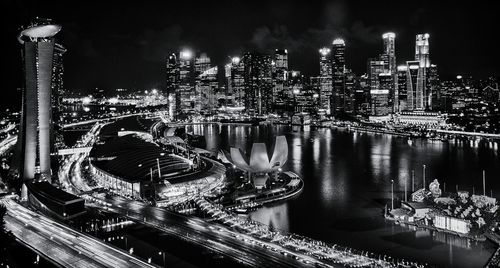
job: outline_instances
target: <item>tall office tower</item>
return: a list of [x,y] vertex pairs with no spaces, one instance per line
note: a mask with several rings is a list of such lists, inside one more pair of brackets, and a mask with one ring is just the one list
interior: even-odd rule
[[288,89],[287,100],[287,111],[292,112],[292,113],[299,112],[299,110],[297,106],[297,97],[303,89],[305,85],[305,79],[304,75],[301,75],[300,71],[299,71],[291,70],[293,71],[289,71]]
[[367,105],[367,101],[369,97],[369,90],[366,90],[367,87],[369,87],[368,82],[368,75],[364,75],[360,76],[357,80],[355,84],[354,99],[353,101],[354,105],[354,112],[357,114],[365,114],[366,107]]
[[430,67],[429,46],[429,39],[430,35],[426,33],[427,34],[420,34],[416,35],[415,57],[415,60],[419,62],[420,66],[420,67],[424,67],[426,68]]
[[250,114],[256,114],[261,115],[266,114],[272,111],[273,104],[272,99],[272,91],[273,87],[272,78],[272,61],[270,55],[255,53],[245,53],[243,58],[244,66],[245,99],[245,105],[246,111]]
[[427,110],[436,110],[439,108],[440,104],[439,105],[440,97],[440,83],[437,66],[433,64],[432,63],[428,69],[427,67],[426,76],[426,91],[428,92],[426,102],[427,106],[426,107]]
[[430,35],[426,33],[424,34],[416,34],[415,53],[415,61],[418,61],[421,69],[419,72],[417,87],[416,91],[420,94],[418,99],[422,98],[423,102],[423,107],[419,107],[418,109],[428,109],[432,106],[431,101],[429,89],[426,84],[427,80],[427,72],[431,65],[430,61],[429,50],[429,39]]
[[51,149],[52,111],[51,107],[52,101],[52,89],[58,87],[58,78],[60,69],[57,65],[62,63],[60,57],[63,53],[61,49],[56,47],[54,36],[61,30],[61,26],[52,24],[50,20],[42,20],[38,20],[20,32],[18,39],[22,46],[22,52],[24,75],[24,82],[22,104],[22,115],[20,123],[20,133],[18,141],[18,147],[20,154],[20,164],[19,169],[21,179],[28,180],[37,178],[44,179],[51,179],[51,164],[50,157]]
[[396,88],[394,104],[395,108],[394,110],[395,112],[399,112],[407,110],[407,102],[408,98],[407,91],[407,76],[408,66],[406,65],[401,65],[397,67],[397,88]]
[[167,57],[166,64],[166,88],[168,93],[174,93],[177,89],[179,82],[179,64],[176,53],[173,53]]
[[230,81],[231,93],[234,97],[233,96],[234,102],[234,107],[243,107],[245,104],[245,80],[244,82],[245,73],[244,62],[238,57],[233,57],[231,60],[231,76]]
[[384,45],[383,55],[386,55],[386,73],[389,73],[394,74],[396,71],[396,65],[395,44],[395,33],[391,32],[387,32],[389,33],[385,33],[382,35],[383,41],[383,47]]
[[383,61],[376,59],[368,59],[368,64],[367,68],[368,74],[368,81],[370,89],[371,90],[376,90],[380,89],[379,76],[379,74],[384,73],[385,73],[385,66],[384,61]]
[[379,83],[379,89],[370,89],[371,101],[371,115],[376,116],[383,116],[388,115],[390,110],[389,107],[390,107],[389,98],[390,90],[393,86],[393,79],[391,73],[381,73],[378,75]]
[[332,93],[331,112],[334,113],[339,112],[344,110],[345,102],[345,43],[343,39],[338,38],[333,41],[332,46],[332,74],[333,84]]
[[425,106],[424,105],[424,97],[423,90],[424,92],[423,82],[424,84],[422,72],[424,72],[425,68],[420,68],[420,61],[407,61],[407,81],[406,85],[407,89],[407,109],[411,111],[418,110],[423,110]]
[[284,112],[286,108],[286,97],[288,73],[288,55],[286,49],[276,49],[275,51],[272,71],[273,85],[273,91],[272,95],[274,105],[273,110],[275,111]]
[[331,112],[331,106],[330,102],[332,97],[332,89],[333,85],[332,76],[332,68],[331,49],[324,47],[319,50],[320,56],[320,64],[319,85],[319,94],[320,112],[329,115]]
[[212,67],[211,64],[211,60],[207,55],[206,53],[201,53],[199,56],[195,57],[194,67],[195,69],[195,74],[198,75],[204,72],[210,68]]
[[319,82],[317,78],[311,78],[310,81],[303,84],[301,89],[295,91],[295,111],[300,112],[312,114],[316,113],[318,108],[319,102],[319,92],[318,90]]
[[218,67],[216,66],[205,70],[200,74],[196,78],[196,83],[195,87],[197,94],[197,101],[195,105],[197,112],[204,114],[210,114],[214,112],[217,107],[217,100],[216,95],[218,91],[218,81],[217,77],[218,73]]
[[[51,152],[55,152],[59,148],[65,147],[64,141],[63,134],[61,130],[62,105],[62,101],[65,91],[63,81],[64,68],[63,61],[63,55],[67,50],[60,44],[56,43],[54,46],[53,64],[52,81],[52,86],[51,90],[52,94],[51,99],[52,119],[51,130]],[[57,170],[59,162],[56,155],[52,154],[51,160],[51,164],[52,170]]]
[[179,75],[179,81],[178,85],[176,89],[176,113],[185,115],[189,114],[194,113],[194,103],[195,99],[194,84],[194,70],[193,57],[192,52],[185,50],[179,53],[178,61]]
[[389,97],[389,106],[393,112],[397,111],[396,93],[397,83],[396,57],[395,50],[395,39],[396,35],[392,32],[382,34],[383,42],[383,53],[381,56],[381,60],[383,60],[386,66],[385,69],[385,73],[391,73],[393,81],[392,86],[389,90],[390,90]]
[[344,111],[348,113],[353,113],[355,112],[354,107],[355,94],[357,81],[356,80],[356,75],[350,70],[346,69],[345,78],[345,90],[344,107]]
[[[211,79],[211,75],[206,74],[202,76],[207,70],[211,68],[211,61],[209,57],[208,57],[206,53],[201,53],[200,55],[195,57],[194,62],[194,94],[193,98],[194,112],[197,114],[201,113],[202,109],[202,103],[206,104],[206,100],[204,100],[204,94],[202,94],[202,89],[206,91],[208,88],[208,84],[207,80]],[[213,97],[215,98],[215,95],[218,85],[213,93]],[[214,72],[217,72],[216,68]],[[205,84],[202,86],[201,84]]]

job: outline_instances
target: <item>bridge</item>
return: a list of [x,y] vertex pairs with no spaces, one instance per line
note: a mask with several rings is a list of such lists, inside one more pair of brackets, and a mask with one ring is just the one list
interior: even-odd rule
[[88,153],[91,151],[92,147],[93,146],[88,146],[84,147],[79,147],[69,148],[59,149],[57,153],[59,156],[77,154],[84,153]]

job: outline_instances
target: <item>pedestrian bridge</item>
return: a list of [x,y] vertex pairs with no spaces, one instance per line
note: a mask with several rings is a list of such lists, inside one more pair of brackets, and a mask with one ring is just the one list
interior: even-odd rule
[[90,146],[86,147],[79,147],[71,148],[59,149],[58,151],[58,155],[68,155],[84,153],[88,153],[91,151],[92,147]]

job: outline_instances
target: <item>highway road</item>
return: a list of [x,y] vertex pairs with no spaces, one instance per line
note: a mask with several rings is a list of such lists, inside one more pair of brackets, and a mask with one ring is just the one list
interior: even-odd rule
[[[272,250],[272,247],[265,248],[266,243],[255,239],[251,237],[234,231],[223,225],[208,222],[195,217],[188,217],[170,212],[164,209],[147,205],[141,202],[131,200],[116,196],[110,196],[102,200],[108,204],[106,210],[125,215],[132,219],[137,220],[171,235],[182,238],[187,241],[210,249],[234,260],[239,263],[254,267],[313,267],[316,260],[308,256],[298,254],[301,260],[298,260],[287,254],[280,253],[278,249]],[[102,205],[95,205],[102,209]]]
[[76,231],[68,227],[58,223],[45,216],[34,212],[22,206],[10,198],[3,198],[0,202],[7,206],[8,212],[5,217],[6,228],[12,232],[20,241],[34,249],[41,254],[63,267],[136,267],[155,267],[147,263],[104,243],[99,240]]

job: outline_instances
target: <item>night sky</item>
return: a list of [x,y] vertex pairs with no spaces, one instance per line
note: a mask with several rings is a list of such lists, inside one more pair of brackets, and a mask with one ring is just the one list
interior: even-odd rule
[[[394,31],[396,35],[396,50],[398,63],[413,59],[415,34],[426,32],[430,33],[431,62],[439,66],[440,75],[470,74],[479,77],[500,74],[498,35],[498,5],[493,1],[470,1],[466,4],[455,1],[282,1],[168,1],[68,1],[62,2],[1,0],[2,22],[4,26],[3,43],[8,45],[3,51],[8,69],[6,80],[2,79],[2,90],[12,97],[17,96],[16,89],[21,86],[21,66],[20,47],[16,39],[19,26],[27,24],[34,16],[51,18],[64,27],[58,37],[68,51],[65,57],[65,85],[67,89],[112,88],[146,89],[164,86],[165,80],[163,59],[171,52],[184,48],[206,52],[216,64],[224,64],[228,58],[252,50],[270,52],[276,48],[287,48],[289,52],[289,67],[313,76],[319,72],[318,49],[322,46],[329,46],[334,38],[343,37],[346,41],[346,65],[358,74],[366,73],[366,58],[378,56],[382,49],[381,34],[386,31]],[[2,98],[1,105],[11,105],[16,103]]]

